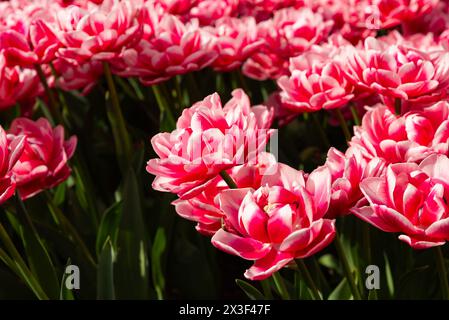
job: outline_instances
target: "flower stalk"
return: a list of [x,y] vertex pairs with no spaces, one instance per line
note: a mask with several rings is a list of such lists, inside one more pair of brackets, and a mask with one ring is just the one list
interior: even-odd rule
[[121,109],[117,92],[112,75],[110,67],[108,62],[103,62],[103,67],[109,91],[107,98],[109,102],[106,109],[108,117],[114,137],[115,146],[118,162],[123,174],[125,173],[131,162],[132,156],[132,148],[131,139],[126,128],[126,124]]

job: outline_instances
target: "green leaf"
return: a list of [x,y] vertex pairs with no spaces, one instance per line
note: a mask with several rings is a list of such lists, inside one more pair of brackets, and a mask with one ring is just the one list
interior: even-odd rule
[[[74,297],[72,291],[66,287],[65,283],[68,275],[66,272],[64,272],[62,278],[60,286],[60,289],[59,300],[74,300]],[[65,271],[67,267],[69,265],[71,265],[71,259],[69,258],[64,269]]]
[[153,244],[151,253],[152,271],[152,277],[158,299],[161,300],[163,299],[163,294],[165,290],[165,281],[163,272],[162,267],[161,258],[165,250],[166,246],[166,238],[165,233],[163,228],[158,228],[155,237]]
[[113,247],[116,248],[117,240],[121,218],[122,210],[122,202],[117,202],[107,209],[103,215],[97,234],[96,243],[96,251],[98,256],[100,255],[107,240],[109,238]]
[[131,168],[125,178],[125,182],[123,188],[123,201],[120,228],[117,243],[118,250],[115,276],[116,294],[118,299],[124,298],[131,299],[149,299],[149,294],[150,284],[148,270],[148,241],[146,234],[145,226],[142,214],[140,190],[135,173]]
[[236,283],[245,293],[251,300],[265,300],[265,298],[263,294],[256,288],[247,282],[239,279],[235,279]]
[[75,193],[77,197],[79,203],[83,210],[87,211],[88,207],[88,201],[86,197],[87,191],[86,192],[86,187],[83,181],[82,177],[78,168],[74,166],[73,171],[73,176],[75,180]]
[[328,298],[328,300],[351,300],[353,299],[350,286],[349,285],[346,278],[344,278],[330,294]]
[[58,206],[64,203],[66,194],[66,184],[64,181],[63,183],[56,187],[55,192],[53,198],[53,203],[57,206]]
[[52,299],[57,299],[59,296],[59,283],[56,271],[47,249],[44,243],[37,232],[29,217],[23,202],[17,196],[17,212],[22,224],[20,227],[20,234],[24,246],[27,259],[32,273],[36,277],[46,294]]
[[290,300],[290,294],[288,290],[285,282],[284,279],[280,273],[280,271],[273,273],[272,277],[274,285],[274,287],[276,291],[283,300]]
[[114,275],[114,270],[113,266],[114,262],[114,250],[110,239],[107,239],[101,252],[99,259],[97,274],[97,298],[101,300],[115,300]]
[[336,259],[334,255],[330,254],[325,254],[319,258],[318,262],[325,267],[330,269],[335,270],[338,272],[340,272],[339,264],[337,259]]
[[56,275],[56,271],[46,248],[41,239],[28,228],[24,228],[21,233],[21,235],[31,272],[34,274],[44,290],[51,299],[58,299],[60,289],[57,276]]
[[394,282],[392,273],[388,257],[386,253],[384,253],[385,267],[385,271],[387,284],[388,290],[390,297],[394,297],[394,293],[395,289],[394,286]]
[[373,290],[369,290],[368,296],[368,300],[376,300],[378,299],[377,290],[375,289],[371,289]]
[[[397,287],[396,294],[396,298],[401,299],[415,299],[419,298],[424,299],[429,296],[429,292],[431,292],[431,287],[432,271],[429,265],[425,265],[423,266],[414,268],[414,269],[407,272],[399,278],[399,283]],[[426,288],[426,290],[422,290],[422,288]]]

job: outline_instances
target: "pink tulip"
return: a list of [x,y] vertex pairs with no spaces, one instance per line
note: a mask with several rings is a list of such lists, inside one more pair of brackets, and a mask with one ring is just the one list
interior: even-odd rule
[[55,59],[56,53],[61,46],[61,44],[56,34],[55,26],[42,20],[35,20],[30,26],[29,36],[31,45],[33,50],[37,57],[37,63],[50,63]]
[[428,103],[439,101],[446,88],[449,76],[448,58],[439,59],[440,54],[434,55],[426,54],[417,50],[401,46],[391,45],[373,38],[366,38],[363,49],[357,49],[351,46],[347,46],[339,58],[343,69],[354,84],[364,90],[377,92],[382,95],[390,106],[394,104],[394,99],[413,100],[417,102],[424,99]]
[[[212,236],[221,228],[224,215],[220,208],[218,199],[221,191],[229,189],[229,187],[221,177],[216,177],[211,182],[201,193],[194,197],[186,200],[178,199],[172,203],[175,207],[177,213],[184,218],[192,221],[197,222],[196,229],[200,233],[208,236]],[[247,164],[230,169],[228,172],[239,188],[244,188],[251,187],[257,189],[261,184],[262,177],[276,165],[276,160],[273,155],[266,153],[262,153],[255,164]]]
[[237,68],[239,68],[246,59],[262,46],[263,42],[257,35],[257,25],[253,17],[239,18],[228,18],[230,17],[221,19],[216,22],[214,27],[209,27],[205,29],[213,36],[213,49],[217,52],[218,58],[213,62],[212,67],[217,71],[231,71]]
[[316,111],[323,109],[332,109],[341,107],[347,104],[354,96],[352,93],[353,88],[342,71],[339,65],[325,54],[309,51],[298,56],[290,60],[290,68],[291,76],[283,76],[278,81],[278,85],[282,90],[280,94],[284,106],[299,113]]
[[1,150],[0,159],[0,204],[3,203],[14,194],[16,186],[16,180],[14,175],[12,169],[18,160],[21,155],[23,151],[25,140],[25,136],[18,136],[8,140],[6,133],[2,127],[0,127],[0,152]]
[[364,197],[359,187],[360,183],[364,178],[381,176],[385,170],[385,161],[379,158],[365,159],[359,149],[353,148],[349,148],[344,154],[332,147],[328,153],[325,165],[329,170],[332,178],[331,193],[331,200],[328,212],[326,213],[326,217],[332,219],[349,214],[351,209]]
[[18,190],[22,199],[27,199],[46,189],[51,188],[66,180],[69,176],[71,171],[67,163],[74,153],[77,141],[75,135],[64,142],[64,128],[60,126],[52,128],[49,122],[44,118],[35,121],[25,118],[16,118],[12,123],[8,133],[8,138],[12,141],[18,137],[25,136],[26,140],[23,152],[12,170],[16,180]]
[[402,30],[404,34],[409,35],[421,33],[424,34],[431,32],[436,36],[438,36],[449,28],[449,3],[446,1],[438,1],[435,8],[430,12],[415,19],[407,21],[402,21]]
[[142,29],[139,12],[141,0],[133,1],[129,1],[105,0],[101,5],[89,11],[85,9],[75,6],[70,6],[60,11],[57,16],[58,33],[63,47],[58,52],[59,56],[74,64],[81,64],[90,59],[104,61],[108,61],[117,57],[120,52],[124,49],[131,46],[140,39]]
[[289,58],[293,57],[309,49],[313,44],[317,44],[323,41],[329,33],[333,25],[332,21],[325,21],[321,15],[313,12],[309,8],[295,9],[289,8],[276,11],[272,19],[259,23],[259,38],[263,39],[265,45],[246,62],[243,68],[243,72],[249,77],[259,80],[272,79],[276,79],[283,75],[288,75],[288,64]]
[[103,67],[101,62],[96,60],[92,60],[79,65],[72,65],[61,59],[57,59],[54,63],[55,69],[59,76],[55,84],[60,88],[67,91],[74,90],[81,90],[82,95],[87,95],[94,87],[99,79],[103,74]]
[[23,34],[17,31],[11,29],[11,30],[0,32],[0,48],[3,52],[4,57],[5,56],[7,64],[12,67],[17,66],[31,66],[38,61],[37,55],[31,50],[26,38],[26,34]]
[[[375,15],[373,19],[377,20],[378,26],[377,24],[378,29],[386,29],[391,28],[400,24],[403,22],[408,21],[412,22],[431,11],[436,7],[438,0],[370,0],[369,5],[375,10],[370,14]],[[364,1],[361,1],[362,5],[365,5]]]
[[148,172],[156,175],[153,185],[154,189],[161,191],[172,192],[185,199],[190,198],[203,191],[220,172],[245,163],[253,161],[265,146],[268,139],[273,132],[268,129],[272,120],[272,113],[264,106],[251,107],[249,99],[243,91],[239,89],[232,92],[233,97],[223,108],[219,97],[216,93],[195,104],[191,108],[185,109],[177,122],[176,130],[170,133],[160,133],[153,137],[151,141],[154,150],[159,158],[149,160],[147,167]]
[[54,3],[48,3],[45,1],[8,2],[6,8],[0,8],[3,16],[0,19],[0,48],[5,56],[9,65],[14,66],[31,67],[36,63],[48,63],[55,58],[55,54],[59,47],[59,41],[55,33],[53,26],[50,22],[60,7],[60,6]]
[[7,65],[6,58],[2,52],[0,52],[0,109],[4,109],[13,106],[17,103],[24,105],[32,101],[44,91],[34,69],[22,68],[18,66],[11,67]]
[[333,18],[338,20],[343,19],[344,25],[339,27],[342,29],[348,28],[354,30],[358,30],[363,33],[364,30],[373,31],[389,29],[399,25],[405,22],[414,22],[421,17],[426,15],[434,9],[437,4],[438,0],[346,0],[319,0],[317,6],[320,10],[327,11],[331,11]]
[[189,14],[189,19],[196,18],[199,20],[201,25],[211,25],[217,20],[224,17],[230,17],[235,15],[238,7],[239,0],[199,0],[196,5],[191,8]]
[[240,0],[156,0],[155,2],[160,5],[169,13],[178,16],[184,23],[192,19],[198,19],[201,25],[213,25],[215,21],[221,18],[235,16]]
[[155,0],[154,2],[157,4],[161,5],[168,13],[176,15],[183,15],[187,14],[190,10],[199,0]]
[[102,0],[56,0],[60,5],[66,7],[64,6],[75,5],[84,8],[86,8],[93,3],[96,4],[100,4],[104,1]]
[[247,0],[239,2],[239,12],[241,16],[250,16],[255,17],[257,21],[266,20],[270,18],[274,12],[281,9],[290,7],[299,8],[305,5],[303,0]]
[[401,116],[396,115],[383,105],[379,105],[375,106],[366,113],[362,120],[362,126],[354,128],[354,136],[351,141],[350,145],[361,150],[364,156],[368,158],[380,157],[388,163],[409,162],[417,162],[429,155],[433,153],[448,154],[449,124],[449,104],[446,102],[440,102],[432,106],[415,111],[411,111]]
[[420,34],[415,34],[404,36],[396,30],[393,30],[385,36],[378,38],[382,43],[386,43],[388,45],[395,45],[402,46],[408,48],[413,48],[420,51],[428,54],[437,53],[445,50],[444,48],[435,37],[434,33]]
[[254,265],[245,272],[245,277],[252,280],[261,280],[266,278],[283,267],[296,258],[304,258],[312,255],[326,247],[333,239],[335,232],[334,220],[322,219],[329,206],[330,194],[330,172],[324,167],[315,170],[306,180],[303,173],[280,163],[277,173],[273,175],[266,175],[262,177],[261,186],[257,189],[250,188],[223,190],[219,197],[220,207],[225,215],[223,228],[216,232],[212,239],[212,244],[221,250],[248,260],[254,260]]
[[[123,51],[120,56],[117,62],[114,62],[115,72],[122,76],[134,76],[139,77],[142,83],[146,85],[156,84],[177,75],[183,74],[199,70],[208,66],[216,59],[217,55],[214,51],[210,50],[211,38],[199,26],[197,21],[193,20],[185,24],[180,21],[176,16],[168,14],[160,16],[151,14],[153,7],[148,7],[149,12],[146,16],[144,30],[149,34],[144,34],[144,38],[134,47]],[[154,29],[154,33],[149,31]]]
[[407,243],[415,249],[424,249],[436,246],[444,245],[449,238],[449,219],[448,196],[449,178],[448,173],[449,159],[444,155],[433,154],[422,161],[420,165],[413,163],[404,163],[392,164],[388,168],[385,176],[364,179],[360,186],[370,205],[351,210],[355,215],[365,221],[386,232],[401,233],[399,239]]

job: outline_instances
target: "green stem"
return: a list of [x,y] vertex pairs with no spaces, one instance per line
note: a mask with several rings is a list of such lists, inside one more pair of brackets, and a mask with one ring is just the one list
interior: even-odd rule
[[108,62],[103,62],[104,71],[108,86],[109,92],[110,103],[106,103],[107,107],[107,113],[114,136],[115,147],[119,164],[123,174],[127,173],[127,169],[130,165],[132,157],[132,146],[131,139],[126,128],[126,124],[121,110],[117,92]]
[[353,106],[355,105],[350,105],[351,114],[352,114],[354,120],[354,124],[357,126],[359,126],[361,124],[359,115],[357,109]]
[[[251,92],[241,71],[239,69],[232,72],[232,73],[235,78],[235,81],[238,87],[242,88],[246,93],[250,94]],[[235,87],[234,89],[236,89]]]
[[267,299],[273,299],[271,288],[269,281],[269,279],[266,279],[261,281],[261,284],[264,295]]
[[312,113],[311,115],[313,122],[315,126],[318,131],[320,137],[322,141],[323,145],[324,148],[329,149],[331,145],[324,130],[316,113]]
[[166,116],[169,122],[170,127],[173,129],[176,127],[176,121],[173,114],[172,109],[171,109],[166,97],[163,92],[164,90],[159,86],[161,85],[155,85],[151,86],[152,89],[162,116]]
[[96,263],[94,259],[82,238],[78,233],[76,229],[60,210],[57,206],[55,206],[51,198],[48,193],[45,193],[47,198],[47,203],[51,210],[56,216],[58,220],[67,233],[70,234],[79,246],[79,248],[83,253],[86,257],[89,262],[92,266],[92,267],[96,268]]
[[115,80],[123,91],[132,99],[138,101],[142,101],[135,93],[134,89],[128,83],[127,79],[126,79],[119,77],[115,77]]
[[221,172],[220,170],[220,175],[222,178],[226,183],[229,187],[231,189],[237,189],[238,187],[236,183],[230,175],[224,170],[222,170]]
[[40,285],[27,266],[25,262],[20,255],[11,239],[1,223],[0,224],[0,238],[4,244],[12,259],[6,258],[8,257],[2,249],[2,255],[5,255],[3,260],[16,266],[12,270],[22,278],[33,292],[39,300],[49,300],[48,296],[45,293]]
[[339,235],[337,231],[334,242],[335,242],[336,249],[341,261],[347,280],[349,283],[351,290],[352,293],[355,300],[361,300],[361,296],[358,289],[350,266],[349,261],[346,255]]
[[311,258],[314,266],[315,271],[317,274],[319,281],[318,285],[321,287],[323,295],[330,292],[330,288],[328,283],[322,271],[318,262],[315,257],[313,257]]
[[283,300],[290,300],[291,298],[289,293],[285,285],[285,283],[279,272],[275,272],[272,276],[274,283],[279,294]]
[[447,268],[445,263],[444,256],[442,250],[440,246],[439,246],[435,248],[435,254],[437,267],[440,280],[442,295],[442,296],[444,300],[449,300],[449,288],[447,276]]
[[197,101],[202,100],[202,95],[197,83],[196,79],[193,73],[192,74],[191,72],[186,74],[186,79],[189,86],[189,92],[192,93],[192,96],[190,96],[190,103],[196,102]]
[[58,104],[55,98],[54,94],[52,90],[49,86],[44,72],[40,64],[35,64],[35,69],[40,80],[44,88],[46,94],[48,98],[49,105],[53,118],[55,118],[57,122],[63,124],[63,119],[59,109]]
[[181,76],[177,76],[173,78],[174,86],[176,94],[176,98],[178,102],[179,106],[179,109],[183,110],[185,106],[186,108],[186,104],[184,101],[183,93],[181,87],[181,83],[182,79]]
[[322,298],[316,285],[307,267],[302,259],[297,259],[295,260],[297,264],[301,274],[306,283],[309,288],[311,293],[314,300],[322,300]]
[[351,139],[351,134],[349,129],[345,118],[344,117],[344,116],[339,108],[337,108],[336,111],[337,116],[339,120],[341,128],[342,128],[345,138],[346,141],[350,141]]
[[368,265],[371,264],[371,248],[370,229],[370,225],[367,223],[363,223],[362,231],[363,233],[363,246],[366,260]]

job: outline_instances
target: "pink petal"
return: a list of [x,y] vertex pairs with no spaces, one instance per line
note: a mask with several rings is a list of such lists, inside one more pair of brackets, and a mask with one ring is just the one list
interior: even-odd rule
[[433,241],[419,240],[415,238],[405,235],[401,235],[397,238],[400,240],[405,242],[415,249],[427,249],[432,247],[444,245],[446,241]]
[[216,232],[211,241],[214,246],[221,250],[226,252],[230,254],[236,255],[244,259],[251,260],[255,260],[264,258],[268,254],[270,253],[271,248],[270,244],[260,242],[250,238],[244,238],[221,229]]
[[290,262],[294,258],[288,253],[280,252],[272,249],[270,253],[263,258],[256,260],[253,266],[252,266],[244,273],[245,277],[251,280],[262,280],[267,278]]

